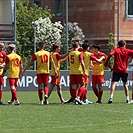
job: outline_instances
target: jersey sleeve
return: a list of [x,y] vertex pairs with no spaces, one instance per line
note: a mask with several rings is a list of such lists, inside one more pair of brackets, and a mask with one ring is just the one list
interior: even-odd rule
[[22,58],[20,58],[20,64],[22,64]]
[[83,56],[81,52],[79,55],[79,60],[83,60]]
[[129,50],[129,55],[132,59],[133,57],[133,50]]
[[33,58],[30,60],[34,62],[36,59],[36,55],[35,54],[31,57]]
[[2,52],[3,56],[4,62],[6,61],[7,55],[4,51]]
[[60,56],[61,56],[58,52],[56,55],[57,62],[58,61],[60,60]]
[[91,60],[96,61],[97,61],[97,58],[92,54],[91,53],[90,58]]
[[80,52],[84,51],[82,47],[79,47],[78,50]]

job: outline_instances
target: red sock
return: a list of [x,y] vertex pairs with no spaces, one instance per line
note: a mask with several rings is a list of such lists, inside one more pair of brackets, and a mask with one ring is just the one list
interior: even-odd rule
[[96,96],[99,97],[99,92],[97,88],[94,89],[93,87],[93,91]]
[[16,89],[12,89],[12,93],[15,100],[18,100],[18,95],[17,97]]
[[42,100],[42,96],[43,92],[42,94],[42,89],[38,89],[38,95],[41,102]]
[[83,93],[84,93],[85,87],[83,87],[83,86],[79,88],[78,93],[78,95],[80,98]]
[[72,100],[74,100],[76,98],[77,94],[77,89],[72,89]]
[[81,97],[80,95],[80,100],[83,101],[84,101],[84,93],[82,93]]
[[0,90],[0,101],[2,101],[2,90]]
[[133,92],[132,94],[132,101],[133,99]]
[[103,91],[104,90],[100,91],[99,92],[98,100],[101,101],[102,99]]
[[44,94],[48,96],[48,87],[45,87],[44,90]]

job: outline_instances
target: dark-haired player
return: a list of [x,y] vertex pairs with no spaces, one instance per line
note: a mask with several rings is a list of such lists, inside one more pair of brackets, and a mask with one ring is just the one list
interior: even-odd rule
[[126,101],[127,103],[131,103],[129,101],[129,92],[127,83],[127,79],[128,75],[127,70],[128,57],[133,55],[133,51],[129,49],[126,49],[126,42],[124,40],[120,40],[119,42],[118,40],[118,48],[113,49],[108,56],[108,57],[105,63],[105,66],[108,66],[108,62],[111,57],[114,56],[114,64],[113,68],[111,68],[113,72],[112,79],[112,83],[110,91],[110,99],[108,101],[109,104],[111,104],[113,99],[114,89],[115,91],[116,83],[121,79],[122,79],[124,88],[125,89]]
[[[84,94],[81,96],[82,101],[84,99],[84,102],[89,104],[91,103],[93,103],[87,100],[87,91],[89,83],[89,71],[91,64],[91,60],[93,60],[99,62],[101,61],[99,60],[94,56],[93,57],[92,53],[88,52],[89,50],[89,46],[88,42],[84,42],[82,45],[83,50],[82,51],[83,58],[85,66],[86,76],[85,74],[84,79],[85,87],[86,91],[83,92],[86,93],[86,94]],[[83,99],[82,96],[84,97]]]
[[94,92],[98,99],[96,102],[96,103],[100,104],[103,102],[101,101],[102,99],[103,92],[102,85],[104,82],[104,62],[106,58],[106,55],[104,53],[100,52],[100,45],[96,44],[92,46],[92,53],[93,51],[92,55],[96,57],[97,59],[101,59],[101,62],[99,63],[95,61],[92,61],[93,65],[92,72],[92,87]]
[[[51,61],[54,71],[55,77],[57,74],[57,73],[53,59],[51,55],[48,51],[44,50],[45,46],[44,42],[40,42],[38,45],[39,49],[39,51],[35,53],[34,54],[32,57],[31,61],[28,63],[23,72],[24,73],[30,66],[30,64],[31,66],[36,59],[37,63],[37,73],[36,71],[37,75],[38,90],[39,100],[40,98],[40,102],[41,106],[43,104],[48,104],[48,100],[47,102],[48,96],[48,88],[47,86],[49,78],[49,69],[50,61]],[[43,98],[42,98],[43,96],[42,87],[44,87],[44,94],[45,94],[44,98],[44,102],[43,103]]]
[[54,86],[57,86],[57,89],[58,95],[61,101],[61,103],[64,103],[65,102],[62,95],[62,88],[60,82],[60,66],[61,62],[65,61],[67,58],[65,58],[69,55],[67,54],[69,53],[62,55],[59,54],[60,50],[60,44],[53,44],[53,51],[51,55],[52,55],[54,63],[55,63],[56,70],[58,74],[59,75],[55,76],[54,68],[52,65],[51,73],[51,77],[52,79],[50,85],[48,96],[48,98],[53,90]]

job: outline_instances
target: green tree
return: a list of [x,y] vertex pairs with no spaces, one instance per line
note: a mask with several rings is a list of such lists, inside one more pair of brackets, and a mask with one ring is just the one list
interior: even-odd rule
[[34,34],[32,23],[33,22],[39,18],[41,17],[44,18],[48,17],[51,18],[53,17],[53,14],[51,14],[51,10],[46,6],[43,10],[42,8],[35,5],[33,7],[29,7],[29,3],[28,0],[27,0],[24,2],[21,0],[17,0],[17,9],[16,13],[17,25],[17,31],[16,29],[17,37],[17,52],[23,59],[24,66],[25,66],[31,57],[31,56],[34,52],[34,37],[33,32]]
[[[111,52],[114,48],[114,34],[113,33],[109,33],[109,38],[110,36],[109,43],[109,52]],[[111,57],[109,61],[109,64],[112,68],[114,61],[114,57]]]

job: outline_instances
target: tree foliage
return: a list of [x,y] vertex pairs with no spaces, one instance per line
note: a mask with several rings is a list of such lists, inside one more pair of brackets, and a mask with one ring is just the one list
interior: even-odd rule
[[[111,52],[114,48],[114,34],[112,33],[110,33],[109,36],[110,37],[109,42],[109,52]],[[114,57],[111,57],[109,61],[109,65],[112,67],[114,63]]]
[[17,31],[16,29],[17,37],[17,52],[23,59],[24,66],[25,66],[31,57],[31,56],[34,52],[34,34],[33,36],[34,32],[32,22],[36,20],[41,17],[44,18],[48,17],[51,18],[53,17],[53,14],[51,14],[51,11],[47,6],[43,9],[35,5],[33,7],[29,7],[29,2],[27,1],[23,2],[22,0],[17,0],[17,9],[16,13],[17,25]]

